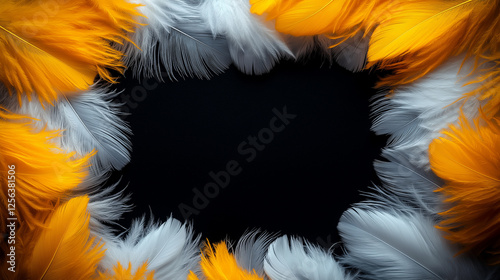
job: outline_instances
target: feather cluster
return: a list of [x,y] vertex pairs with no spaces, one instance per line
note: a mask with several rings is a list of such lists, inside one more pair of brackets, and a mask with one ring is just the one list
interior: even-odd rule
[[[0,228],[7,241],[2,243],[1,279],[191,279],[302,279],[316,280],[331,279],[500,279],[500,273],[500,118],[500,1],[496,0],[187,0],[126,0],[24,1],[4,0],[0,5]],[[131,156],[131,129],[120,117],[119,104],[112,102],[120,93],[108,90],[108,85],[127,68],[137,77],[174,80],[185,77],[205,79],[222,72],[232,64],[245,74],[265,74],[281,59],[306,59],[311,52],[320,52],[328,63],[333,59],[350,71],[373,69],[385,71],[377,85],[382,92],[372,100],[373,131],[390,139],[381,154],[386,159],[373,163],[382,185],[374,187],[368,198],[344,212],[338,224],[344,254],[336,255],[297,237],[276,236],[256,231],[244,234],[233,249],[230,242],[200,244],[200,239],[191,226],[171,218],[162,223],[140,219],[132,223],[126,235],[117,233],[108,226],[130,210],[130,195],[107,184],[108,174],[127,166]],[[16,226],[16,246],[10,246],[9,226]],[[13,250],[18,263],[9,263]]]

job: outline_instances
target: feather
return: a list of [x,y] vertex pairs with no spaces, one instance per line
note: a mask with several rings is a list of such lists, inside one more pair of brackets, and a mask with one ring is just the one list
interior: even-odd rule
[[455,257],[458,250],[447,242],[434,227],[433,221],[416,213],[410,214],[405,214],[395,211],[388,212],[375,209],[369,207],[349,209],[343,214],[338,225],[338,230],[348,253],[343,257],[342,262],[351,267],[359,269],[364,279],[476,279],[498,279],[498,274],[493,276],[494,270],[483,266],[477,261],[464,255]]
[[290,241],[286,235],[275,240],[269,247],[268,252],[264,264],[264,268],[267,275],[273,280],[297,280],[301,279],[314,280],[330,280],[328,279],[343,280],[354,279],[354,277],[345,272],[344,268],[337,263],[329,252],[324,251],[318,247],[306,242],[292,237]]
[[368,50],[370,35],[366,35],[362,32],[358,32],[354,36],[344,39],[340,39],[332,40],[330,45],[333,46],[332,50],[336,61],[339,65],[348,70],[353,72],[357,72],[363,70],[365,66],[366,62],[366,58]]
[[444,136],[433,141],[429,148],[432,170],[440,177],[445,180],[445,184],[439,191],[444,194],[447,205],[447,209],[441,213],[444,219],[438,226],[446,233],[446,238],[463,246],[462,252],[484,253],[492,264],[500,264],[500,242],[498,238],[500,234],[500,118],[489,121],[482,118],[476,119],[473,124],[462,117],[459,125],[453,125],[447,130],[443,132]]
[[204,0],[200,7],[201,14],[214,36],[224,36],[227,40],[231,56],[234,63],[239,70],[247,74],[261,74],[269,72],[274,65],[280,58],[293,55],[274,28],[249,12],[250,6],[248,0]]
[[410,83],[422,77],[446,61],[450,58],[465,52],[474,59],[481,57],[486,57],[490,60],[500,59],[500,38],[497,34],[500,30],[500,19],[498,12],[500,8],[500,1],[496,0],[455,0],[451,1],[435,0],[421,0],[417,1],[400,1],[396,9],[392,9],[390,17],[380,23],[373,32],[368,53],[368,67],[376,65],[380,68],[394,70],[394,74],[384,78],[379,82],[377,86],[391,86]]
[[[399,152],[408,154],[410,162],[418,167],[428,166],[428,146],[433,139],[439,137],[440,131],[448,126],[448,124],[457,122],[461,110],[470,120],[478,115],[478,109],[485,101],[478,101],[478,96],[472,96],[464,99],[465,94],[481,86],[476,83],[462,86],[476,77],[461,73],[457,75],[464,57],[460,56],[451,60],[423,78],[414,83],[396,88],[390,97],[378,96],[378,100],[372,103],[373,110],[371,115],[374,117],[372,129],[377,135],[389,134],[388,148]],[[474,60],[466,60],[462,68],[466,72],[474,67]]]
[[442,180],[426,167],[422,168],[411,163],[409,159],[410,155],[390,149],[382,149],[382,156],[389,161],[376,160],[374,163],[374,168],[378,176],[383,183],[383,187],[375,187],[376,193],[368,196],[375,198],[375,201],[383,202],[386,206],[391,206],[397,209],[401,208],[401,204],[417,209],[427,216],[437,218],[438,214],[442,209],[441,203],[442,199],[441,194],[434,192],[442,186]]
[[177,220],[171,218],[161,225],[151,223],[146,227],[144,227],[144,218],[133,223],[127,236],[124,240],[116,240],[106,243],[106,256],[100,264],[101,270],[111,273],[118,262],[121,263],[130,263],[129,268],[134,274],[145,263],[147,263],[147,272],[154,271],[155,279],[168,279],[177,280],[186,279],[190,270],[196,270],[197,265],[197,261],[199,237],[193,239],[193,234],[192,229],[182,224]]
[[154,280],[154,271],[148,272],[147,269],[147,263],[145,263],[138,268],[133,274],[131,270],[132,267],[130,262],[126,270],[119,262],[113,267],[113,271],[105,273],[99,272],[99,277],[96,279],[107,280],[125,280],[123,279],[132,280]]
[[259,231],[253,231],[245,234],[240,238],[236,246],[235,253],[234,253],[238,266],[248,271],[254,271],[260,276],[264,276],[264,261],[267,251],[269,245],[275,237],[266,233],[263,233],[259,235]]
[[122,54],[110,46],[109,42],[120,42],[126,39],[125,31],[132,31],[135,24],[133,17],[139,15],[135,9],[137,5],[127,3],[125,0],[105,0],[101,1],[91,0],[59,1],[55,0],[43,1],[25,1],[3,0],[0,5],[0,80],[11,92],[15,90],[19,98],[26,93],[29,99],[35,92],[39,100],[50,103],[58,99],[58,93],[70,93],[88,89],[97,74],[106,80],[112,82],[113,78],[108,69],[123,71],[123,65],[120,61]]
[[98,152],[91,160],[90,174],[82,185],[82,189],[86,191],[102,182],[106,178],[105,174],[113,169],[122,169],[130,160],[131,145],[129,137],[131,131],[126,122],[119,118],[119,105],[111,102],[112,98],[116,96],[117,92],[107,92],[107,88],[100,88],[96,86],[90,90],[75,96],[62,97],[54,106],[45,107],[37,100],[29,101],[23,97],[23,107],[10,98],[0,88],[0,100],[8,109],[20,114],[26,114],[39,120],[36,124],[37,128],[48,127],[46,128],[62,131],[62,136],[58,138],[56,144],[68,151],[74,151],[80,155],[85,155],[94,150]]
[[88,197],[82,196],[70,200],[66,203],[58,207],[45,224],[46,226],[36,243],[29,259],[23,269],[28,271],[28,277],[23,279],[90,279],[95,273],[99,261],[104,255],[102,248],[103,244],[90,237],[89,224],[89,216],[86,210],[88,201]]
[[[264,280],[254,270],[250,272],[238,266],[237,262],[233,254],[229,252],[225,242],[223,241],[211,247],[210,243],[207,244],[201,257],[200,265],[206,280],[212,280],[227,279],[236,280]],[[187,280],[195,280],[199,279],[192,270]]]
[[[177,0],[168,1],[156,0],[131,0],[132,2],[142,4],[139,10],[146,18],[136,18],[143,26],[137,28],[130,36],[133,43],[126,43],[115,46],[124,53],[124,62],[133,72],[135,76],[144,77],[152,77],[161,80],[166,77],[175,80],[175,75],[203,78],[208,78],[227,69],[231,62],[225,38],[218,36],[214,37],[211,32],[207,29],[197,6],[189,1]],[[140,49],[135,48],[136,44]]]
[[[55,145],[48,141],[58,136],[58,132],[54,131],[44,130],[34,133],[30,124],[31,120],[23,116],[0,111],[0,184],[2,190],[0,194],[0,210],[4,218],[9,212],[9,217],[15,217],[19,226],[16,230],[18,238],[23,239],[17,248],[18,252],[22,251],[23,244],[30,244],[29,240],[33,238],[36,229],[40,229],[43,222],[52,211],[59,201],[69,197],[70,193],[83,179],[87,174],[87,169],[90,159],[94,153],[87,154],[81,157],[75,157],[74,152],[70,153],[63,152]],[[0,223],[2,234],[6,231],[6,219],[1,218]],[[7,202],[14,198],[15,202]]]

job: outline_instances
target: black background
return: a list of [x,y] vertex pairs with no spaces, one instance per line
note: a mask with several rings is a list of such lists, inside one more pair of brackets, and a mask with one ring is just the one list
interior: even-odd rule
[[[228,161],[236,160],[242,168],[241,174],[231,177],[227,187],[219,189],[218,195],[209,199],[208,205],[188,218],[195,231],[214,242],[227,238],[235,241],[248,229],[260,229],[268,232],[298,236],[328,248],[339,240],[336,228],[340,216],[350,205],[363,199],[359,191],[366,191],[376,179],[372,165],[386,139],[376,136],[370,131],[369,100],[376,92],[373,88],[377,75],[373,73],[352,73],[336,65],[325,64],[321,59],[312,57],[306,62],[283,61],[269,73],[261,76],[250,76],[240,73],[234,66],[209,80],[190,78],[161,82],[151,79],[137,80],[127,71],[117,88],[124,91],[118,100],[124,103],[122,110],[130,114],[126,117],[133,131],[132,141],[133,145],[132,160],[124,169],[114,174],[111,180],[122,178],[118,188],[126,188],[126,193],[132,193],[133,211],[126,213],[119,223],[127,229],[134,218],[146,217],[164,221],[170,216],[185,222],[179,207],[182,203],[193,208],[194,188],[203,192],[205,184],[213,181],[208,172],[224,170]],[[260,130],[269,126],[269,122],[274,115],[273,108],[281,111],[285,105],[289,114],[297,115],[282,132],[275,133],[272,141],[248,163],[246,159],[250,156],[240,154],[236,148],[250,136],[256,136]]]

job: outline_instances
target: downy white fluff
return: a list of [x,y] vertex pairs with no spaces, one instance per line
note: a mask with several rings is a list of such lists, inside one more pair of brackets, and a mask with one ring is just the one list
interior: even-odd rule
[[106,250],[106,255],[100,263],[99,268],[105,271],[111,272],[114,266],[119,262],[123,265],[131,264],[133,273],[146,262],[148,271],[154,270],[154,279],[177,280],[185,280],[190,270],[194,271],[198,271],[199,251],[199,236],[194,238],[192,229],[184,224],[181,224],[177,219],[170,218],[164,223],[160,225],[151,222],[145,227],[144,218],[139,220],[134,221],[126,237],[123,239],[107,241],[104,247]]
[[213,35],[209,29],[205,28],[206,24],[201,17],[198,5],[192,1],[184,0],[128,0],[131,2],[143,5],[137,9],[146,17],[140,17],[136,20],[145,25],[136,27],[136,32],[129,35],[131,39],[140,49],[128,42],[115,46],[124,53],[124,61],[137,77],[151,77],[161,80],[165,78],[175,80],[176,76],[187,77],[208,78],[227,69],[231,62],[225,38]]
[[36,98],[29,101],[24,96],[21,107],[17,100],[10,98],[5,89],[0,89],[0,104],[15,113],[30,116],[37,119],[35,126],[39,129],[45,127],[51,130],[62,130],[62,136],[55,139],[57,145],[67,152],[75,152],[80,155],[86,155],[94,150],[98,153],[92,157],[88,175],[84,183],[80,185],[82,190],[95,187],[106,179],[105,174],[113,169],[119,170],[125,166],[130,160],[131,143],[129,137],[131,130],[126,122],[119,118],[119,105],[110,101],[118,94],[114,92],[108,92],[106,88],[94,86],[91,90],[67,97],[63,96],[53,105],[42,105]]
[[[467,59],[460,70],[464,56],[459,56],[452,59],[431,73],[411,84],[396,88],[390,98],[380,94],[373,104],[373,110],[372,115],[374,119],[372,129],[377,135],[388,134],[389,138],[388,148],[408,154],[410,162],[420,167],[429,167],[428,155],[428,146],[433,139],[440,136],[440,132],[451,124],[457,122],[461,111],[469,120],[477,116],[480,103],[477,98],[460,99],[464,94],[470,92],[479,87],[481,83],[477,83],[464,86],[467,82],[477,78],[475,74],[468,76],[474,66],[474,59]],[[488,67],[487,63],[480,67]]]
[[326,252],[318,247],[306,242],[305,245],[302,240],[294,238],[289,239],[286,235],[277,239],[269,246],[267,255],[264,264],[264,269],[267,275],[273,280],[329,280],[333,279],[338,280],[347,280],[354,279],[354,277],[346,273],[343,267],[338,263],[334,259],[330,252]]
[[437,279],[441,280],[450,279],[476,280],[498,279],[494,268],[486,267],[476,260],[464,255],[456,256],[458,249],[446,241],[441,235],[440,231],[435,228],[433,221],[415,212],[402,212],[394,210],[382,210],[368,206],[349,209],[343,214],[338,225],[338,229],[348,254],[342,258],[342,263],[359,270],[362,279],[401,279],[410,280]]
[[208,27],[215,36],[225,36],[228,42],[230,55],[234,63],[239,70],[247,74],[262,74],[270,71],[274,65],[281,57],[292,56],[291,52],[281,38],[280,34],[262,18],[250,13],[250,4],[248,0],[203,0],[200,9],[201,13],[206,22]]

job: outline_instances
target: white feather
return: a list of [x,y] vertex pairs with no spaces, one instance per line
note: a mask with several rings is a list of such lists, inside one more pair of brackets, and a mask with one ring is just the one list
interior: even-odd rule
[[264,275],[264,261],[267,251],[268,247],[274,238],[273,236],[265,233],[259,235],[259,231],[254,231],[245,234],[240,238],[236,246],[235,253],[235,257],[239,266],[247,271],[251,271],[255,270],[258,275]]
[[128,0],[134,3],[143,4],[138,9],[146,17],[138,17],[138,21],[145,25],[137,28],[135,33],[130,34],[130,38],[140,49],[130,43],[126,42],[122,45],[115,46],[124,53],[124,61],[137,77],[152,77],[161,80],[166,77],[175,81],[176,74],[182,77],[210,78],[213,74],[217,74],[227,69],[231,62],[226,41],[223,37],[219,36],[214,37],[201,18],[199,8],[196,4],[186,0]]
[[342,280],[353,279],[353,277],[345,272],[344,268],[335,261],[331,254],[311,244],[302,242],[302,240],[293,238],[289,241],[288,236],[283,236],[274,241],[269,247],[267,255],[264,264],[264,269],[267,275],[273,280]]
[[134,271],[146,262],[148,271],[154,270],[154,275],[155,279],[177,280],[185,280],[190,270],[194,271],[198,271],[199,251],[199,237],[194,238],[191,227],[181,224],[177,219],[169,218],[166,222],[160,225],[150,223],[148,226],[144,226],[144,218],[133,223],[126,238],[122,240],[116,240],[106,243],[105,247],[106,251],[106,255],[99,265],[101,269],[111,272],[113,267],[119,262],[123,264],[131,263],[132,271]]
[[62,137],[56,138],[56,143],[64,150],[68,152],[75,152],[79,155],[86,155],[94,150],[98,153],[91,160],[90,173],[85,182],[80,186],[84,189],[88,187],[93,188],[106,178],[105,174],[113,168],[118,170],[124,167],[130,160],[131,143],[129,137],[131,131],[127,123],[119,118],[119,105],[110,101],[118,94],[114,92],[107,92],[107,89],[94,86],[91,90],[67,97],[62,96],[53,106],[41,104],[37,99],[28,100],[24,96],[20,107],[18,101],[9,97],[5,91],[0,90],[0,103],[15,113],[27,115],[39,120],[35,123],[35,127],[62,131]]
[[218,35],[225,36],[228,41],[230,53],[233,61],[239,70],[247,74],[261,74],[269,72],[279,58],[293,55],[281,38],[278,32],[274,30],[274,26],[269,26],[270,22],[265,22],[265,20],[255,15],[250,13],[250,4],[248,0],[204,0],[200,7],[201,13],[213,34]]
[[[428,146],[433,139],[440,136],[440,131],[446,128],[451,124],[458,121],[461,109],[467,118],[471,119],[478,115],[478,109],[481,103],[477,98],[461,99],[464,94],[470,92],[479,87],[480,83],[463,86],[468,82],[478,77],[474,75],[467,76],[474,67],[474,59],[470,59],[465,62],[460,73],[458,73],[463,61],[464,56],[458,56],[447,62],[431,73],[411,84],[395,89],[393,96],[387,98],[382,95],[378,96],[378,100],[373,103],[373,113],[374,119],[372,128],[377,135],[386,134],[390,135],[388,147],[406,154],[410,155],[410,161],[420,167],[425,167],[429,165],[428,156]],[[481,67],[488,67],[487,63]]]
[[331,49],[336,61],[339,65],[348,70],[353,72],[357,72],[363,70],[366,64],[366,60],[371,34],[364,34],[364,32],[358,32],[355,36],[345,39],[346,40],[341,39],[331,40],[330,45],[337,45]]
[[343,214],[338,225],[338,229],[347,250],[342,262],[349,266],[360,270],[362,277],[368,279],[403,279],[408,280],[441,279],[459,279],[470,280],[499,279],[493,276],[495,270],[482,265],[477,261],[464,255],[455,256],[459,250],[446,242],[431,220],[417,213],[405,214],[395,211],[390,212],[366,207],[349,209]]

